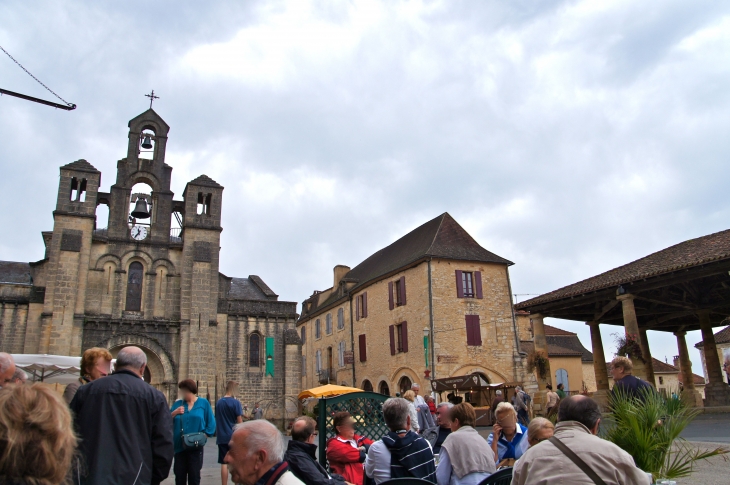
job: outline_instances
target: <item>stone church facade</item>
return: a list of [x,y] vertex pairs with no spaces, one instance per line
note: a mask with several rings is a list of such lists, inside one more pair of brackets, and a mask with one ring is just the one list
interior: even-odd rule
[[[187,183],[181,200],[176,200],[170,188],[172,168],[164,162],[169,127],[152,108],[129,122],[128,156],[117,163],[117,179],[108,192],[100,191],[101,173],[84,159],[61,167],[53,230],[41,233],[46,247],[44,259],[30,263],[0,262],[0,350],[12,353],[33,353],[77,356],[92,346],[106,347],[114,354],[125,345],[138,345],[147,353],[149,371],[145,378],[172,400],[176,398],[178,381],[190,377],[198,382],[200,396],[221,397],[227,380],[239,381],[244,405],[260,401],[267,418],[280,422],[296,413],[296,397],[301,387],[301,345],[296,328],[296,303],[281,301],[260,277],[232,278],[219,272],[219,264],[223,187],[204,174]],[[109,207],[108,228],[96,228],[96,208],[103,204]],[[132,194],[132,188],[141,182],[151,187],[151,194]],[[179,222],[179,228],[171,228],[173,218]]]

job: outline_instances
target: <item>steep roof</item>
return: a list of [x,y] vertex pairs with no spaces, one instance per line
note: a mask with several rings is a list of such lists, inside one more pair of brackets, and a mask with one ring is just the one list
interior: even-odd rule
[[30,269],[30,264],[26,262],[14,262],[0,261],[0,283],[31,284],[32,284],[32,279]]
[[96,168],[84,159],[80,159],[60,167],[62,169],[68,169],[72,170],[79,171],[94,173],[101,173]]
[[[560,342],[554,342],[548,341],[548,357],[582,357],[583,352],[560,345]],[[529,353],[534,350],[534,341],[520,341],[520,346],[522,351]]]
[[567,331],[559,328],[544,324],[544,331],[546,336],[577,336],[577,334],[572,332]]
[[[717,344],[725,344],[730,343],[730,326],[728,326],[718,332],[714,334],[715,342]],[[703,348],[703,340],[694,345],[697,348]]]
[[379,278],[396,271],[420,260],[428,257],[458,260],[482,262],[512,265],[513,263],[483,248],[446,212],[420,226],[388,246],[378,251],[353,268],[344,278],[357,281],[356,288],[367,284]]
[[193,180],[187,183],[189,184],[212,187],[217,188],[221,188],[223,187],[214,180],[208,176],[203,174]]
[[730,258],[730,229],[720,232],[682,242],[622,266],[520,303],[514,306],[518,309],[528,308],[534,305],[550,302],[612,287],[690,267],[706,263]]
[[274,299],[278,296],[267,286],[259,276],[251,275],[247,278],[231,278],[230,287],[225,297],[232,299],[253,300],[269,300]]

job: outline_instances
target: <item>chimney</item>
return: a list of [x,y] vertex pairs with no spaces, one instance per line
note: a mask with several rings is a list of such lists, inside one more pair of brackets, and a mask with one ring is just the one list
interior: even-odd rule
[[673,365],[679,369],[680,367],[680,365],[679,356],[674,356],[673,359]]
[[333,287],[333,291],[337,290],[341,281],[345,275],[349,272],[351,268],[347,266],[342,265],[338,265],[333,268],[334,278]]

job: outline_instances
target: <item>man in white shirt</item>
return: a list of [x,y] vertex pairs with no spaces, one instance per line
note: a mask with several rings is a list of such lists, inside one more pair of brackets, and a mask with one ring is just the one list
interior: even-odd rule
[[424,398],[420,394],[420,388],[419,384],[415,383],[413,383],[411,389],[413,390],[416,395],[414,402],[415,407],[417,408],[420,406],[427,406],[427,405]]

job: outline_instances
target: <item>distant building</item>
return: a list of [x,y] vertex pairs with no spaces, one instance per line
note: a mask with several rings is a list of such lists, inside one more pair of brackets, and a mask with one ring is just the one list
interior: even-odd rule
[[[730,374],[728,373],[730,370],[730,325],[722,330],[714,334],[715,341],[717,349],[717,355],[720,362],[724,382],[730,384]],[[707,365],[703,348],[703,341],[699,341],[694,347],[700,350],[701,361],[704,375],[708,376]]]
[[[144,350],[149,360],[144,379],[165,393],[169,400],[177,399],[177,382],[188,377],[197,380],[201,396],[213,398],[223,395],[227,379],[241,382],[241,399],[248,404],[260,401],[273,421],[283,420],[285,407],[296,413],[296,397],[301,383],[295,302],[282,302],[260,277],[232,278],[219,272],[219,262],[223,187],[204,174],[187,183],[181,199],[175,199],[171,187],[172,167],[164,162],[169,127],[152,108],[129,121],[127,157],[118,161],[116,177],[108,192],[101,192],[101,173],[87,161],[79,160],[61,167],[53,230],[41,233],[46,247],[44,258],[36,262],[0,262],[0,350],[12,353],[51,354],[80,356],[85,349],[96,346],[108,348],[114,356],[123,346],[136,345]],[[97,227],[97,209],[101,204],[109,207],[108,227]],[[151,192],[132,193],[136,185],[145,183]]]
[[[567,331],[545,324],[544,329],[548,347],[548,356],[552,375],[550,379],[553,385],[553,389],[557,389],[557,385],[562,383],[567,393],[596,392],[596,382],[593,364],[593,354],[583,346],[576,333]],[[518,310],[516,314],[520,336],[520,345],[523,352],[529,353],[534,350],[532,330],[532,326],[528,312]]]
[[302,342],[302,386],[306,388],[326,383],[350,385],[389,395],[409,389],[412,383],[420,384],[424,394],[429,390],[428,377],[439,378],[479,373],[490,383],[522,381],[523,373],[513,316],[508,267],[513,263],[484,249],[446,212],[417,228],[354,267],[335,266],[332,287],[314,293],[303,302],[298,327]]
[[[682,376],[679,367],[679,356],[674,357],[674,365],[664,362],[652,357],[652,367],[654,372],[656,383],[656,388],[665,395],[669,397],[673,393],[679,394],[683,388]],[[703,377],[693,374],[695,388],[701,395],[704,398],[705,379]],[[607,365],[609,384],[610,388],[613,388],[614,382],[610,372],[610,364]]]

